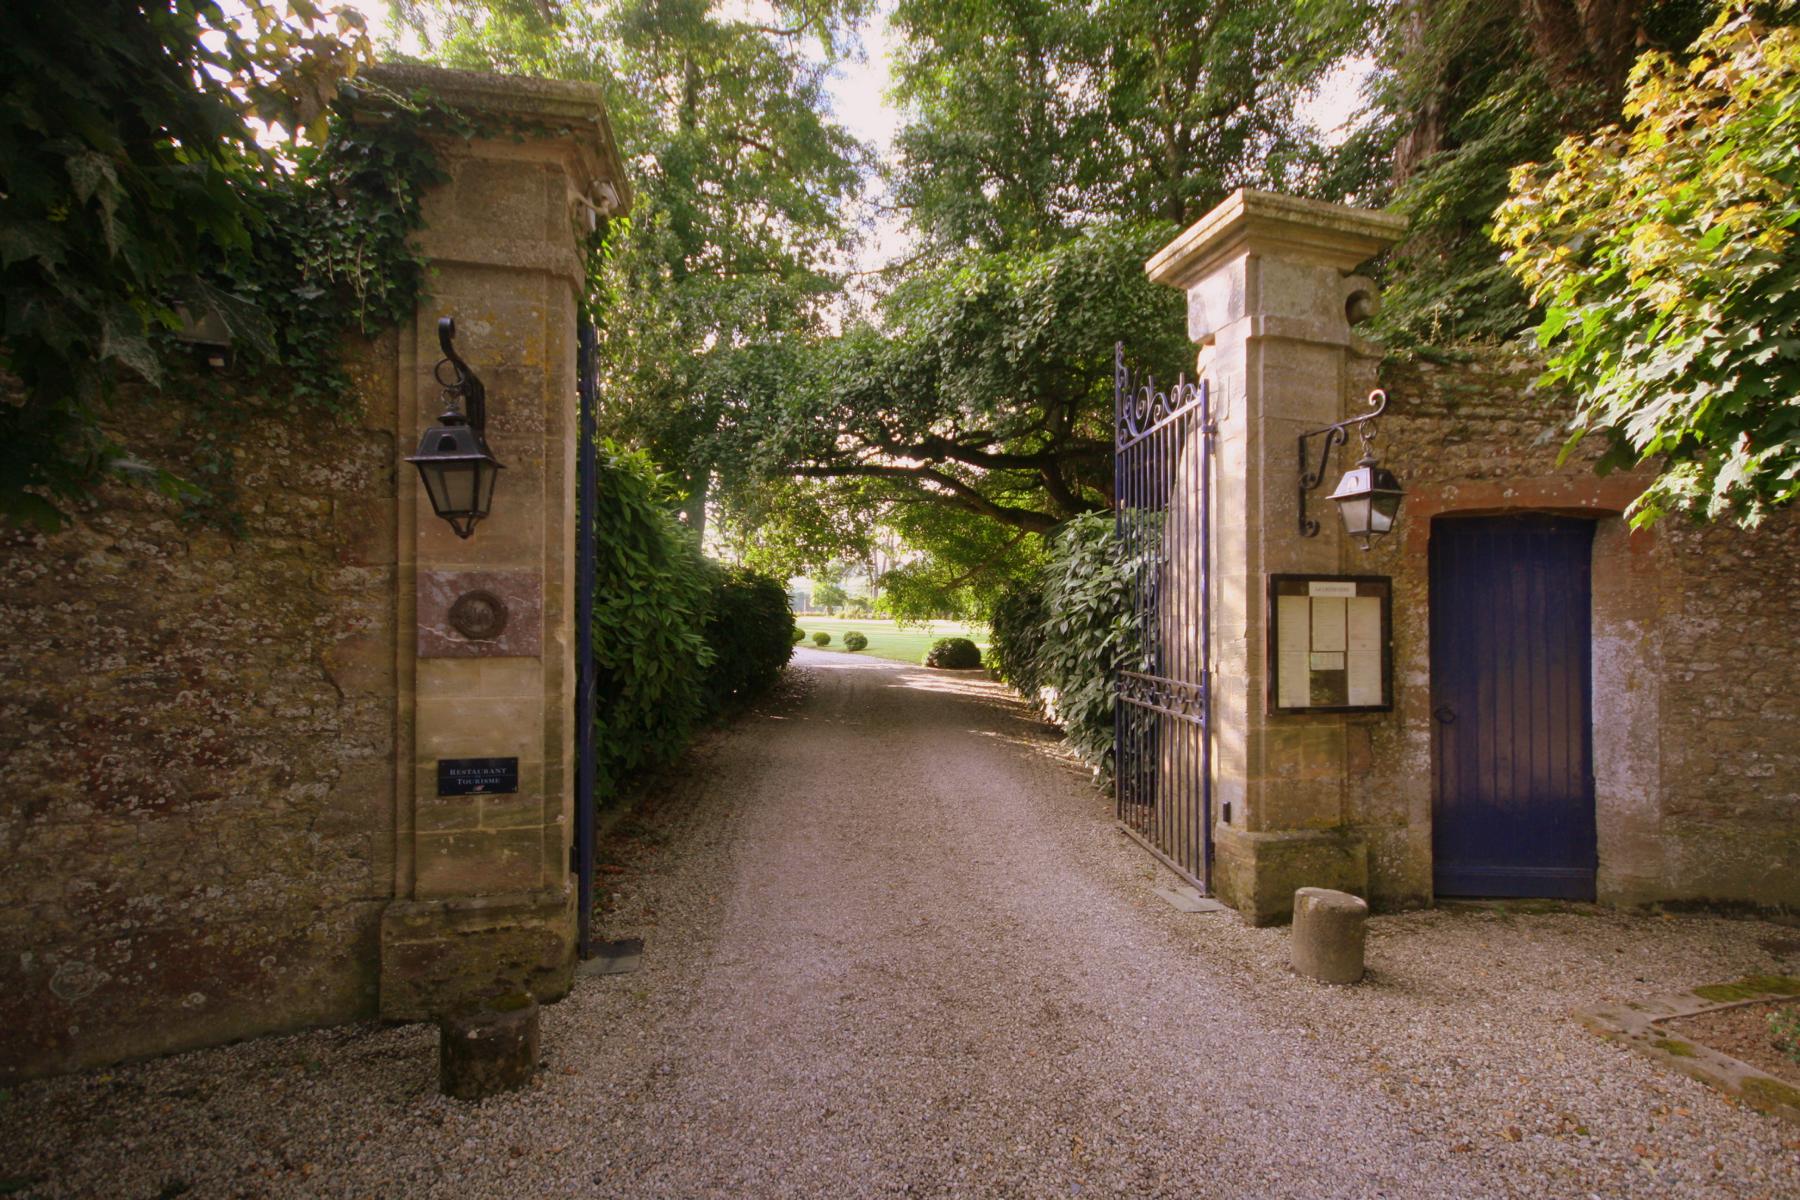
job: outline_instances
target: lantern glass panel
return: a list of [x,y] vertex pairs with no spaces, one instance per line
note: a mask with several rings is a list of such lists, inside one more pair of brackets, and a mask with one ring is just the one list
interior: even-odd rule
[[1354,537],[1364,537],[1372,531],[1372,518],[1370,498],[1366,494],[1338,501],[1340,515],[1347,533]]
[[445,468],[441,464],[427,463],[419,463],[421,479],[426,489],[434,511],[438,515],[443,515],[447,507],[444,473]]
[[440,486],[443,490],[443,504],[439,511],[439,515],[464,514],[475,511],[479,466],[472,462],[458,462],[433,467],[441,478]]
[[484,516],[491,510],[493,496],[500,470],[498,464],[485,462],[479,465],[479,478],[478,489],[479,505],[477,511]]
[[1403,496],[1396,492],[1381,492],[1374,497],[1372,503],[1371,532],[1385,534],[1392,530],[1397,519]]

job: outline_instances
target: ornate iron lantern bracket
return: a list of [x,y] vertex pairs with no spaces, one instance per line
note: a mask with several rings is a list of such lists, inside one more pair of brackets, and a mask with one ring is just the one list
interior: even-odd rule
[[432,373],[442,389],[445,408],[437,423],[426,430],[416,453],[405,460],[417,466],[435,514],[448,522],[460,538],[470,538],[477,523],[488,515],[499,470],[504,469],[485,441],[486,403],[484,383],[454,350],[455,323],[450,316],[438,321],[438,336],[444,355]]
[[[1319,522],[1307,514],[1307,495],[1321,486],[1326,477],[1333,448],[1347,443],[1350,429],[1356,427],[1360,437],[1363,454],[1356,470],[1369,472],[1368,480],[1387,484],[1395,497],[1394,507],[1397,511],[1399,489],[1391,474],[1377,464],[1371,450],[1377,431],[1376,421],[1385,411],[1389,398],[1384,390],[1376,389],[1367,396],[1370,410],[1323,428],[1300,435],[1297,442],[1299,474],[1298,493],[1298,527],[1301,537],[1314,537],[1321,531]],[[1318,466],[1313,468],[1309,442],[1317,438],[1325,439],[1318,451]],[[1339,501],[1347,496],[1341,483],[1338,492],[1332,498]],[[1354,536],[1366,536],[1366,531],[1353,531]]]

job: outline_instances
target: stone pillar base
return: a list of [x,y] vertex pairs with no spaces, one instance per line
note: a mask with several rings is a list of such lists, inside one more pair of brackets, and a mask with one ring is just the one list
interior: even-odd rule
[[515,895],[393,902],[384,910],[381,929],[380,1016],[388,1020],[438,1019],[499,991],[525,992],[547,1002],[562,997],[571,987],[575,962],[575,891],[567,885],[555,890]]
[[1360,834],[1340,829],[1314,831],[1244,832],[1221,824],[1215,828],[1214,884],[1218,897],[1259,927],[1291,920],[1294,894],[1301,887],[1324,888],[1366,896],[1368,881],[1368,847]]

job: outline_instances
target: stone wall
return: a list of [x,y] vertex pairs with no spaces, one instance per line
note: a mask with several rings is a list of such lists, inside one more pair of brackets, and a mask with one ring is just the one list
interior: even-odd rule
[[[1622,515],[1648,479],[1636,474],[1596,475],[1593,444],[1559,465],[1570,405],[1532,387],[1539,367],[1516,357],[1441,364],[1387,357],[1355,327],[1379,308],[1376,286],[1353,272],[1405,230],[1395,216],[1240,190],[1146,262],[1150,279],[1185,291],[1199,374],[1211,385],[1219,433],[1213,464],[1213,588],[1209,706],[1214,740],[1214,891],[1257,924],[1286,920],[1299,885],[1352,890],[1390,908],[1433,900],[1434,751],[1428,559],[1435,517],[1533,512],[1592,518],[1592,741],[1600,900],[1623,903],[1669,901],[1800,907],[1800,698],[1800,588],[1800,513],[1787,512],[1754,532],[1669,519],[1651,531],[1630,532]],[[1389,576],[1393,592],[1393,711],[1273,711],[1269,703],[1267,581],[1277,574]],[[1305,504],[1318,529],[1300,533],[1298,437],[1319,454],[1323,429],[1358,412],[1377,383],[1391,393],[1376,445],[1380,460],[1399,474],[1408,493],[1397,531],[1365,553],[1346,537],[1326,496],[1357,456],[1354,433]],[[1195,505],[1194,488],[1176,488],[1171,509]]]
[[[0,1077],[61,1070],[291,1028],[369,1017],[433,1017],[484,991],[528,989],[548,1001],[571,984],[577,924],[569,858],[576,807],[573,764],[576,320],[587,271],[582,249],[598,218],[622,214],[631,200],[597,87],[412,67],[370,69],[397,95],[423,90],[506,133],[438,142],[444,181],[423,196],[427,288],[412,322],[348,352],[358,410],[339,421],[257,416],[233,443],[241,494],[220,533],[146,491],[110,487],[57,536],[0,534],[0,834],[9,853],[0,888]],[[489,443],[505,466],[490,517],[466,540],[435,516],[405,456],[441,410],[436,321],[456,317],[459,350],[488,385]],[[441,796],[440,759],[516,758],[516,792]],[[445,620],[446,605],[475,589],[507,610],[505,636],[485,639]],[[162,401],[167,429],[133,429],[133,448],[182,468],[181,396]],[[359,118],[388,120],[375,99]]]
[[[1400,533],[1366,554],[1348,550],[1347,569],[1394,576],[1396,712],[1349,717],[1347,816],[1369,843],[1369,893],[1378,902],[1396,906],[1429,901],[1432,770],[1427,575],[1432,517],[1529,510],[1594,515],[1597,523],[1593,563],[1593,729],[1602,901],[1622,903],[1681,901],[1800,907],[1800,679],[1799,513],[1788,511],[1752,531],[1667,518],[1651,530],[1631,532],[1620,514],[1644,484],[1642,476],[1593,472],[1594,444],[1558,467],[1569,411],[1566,400],[1534,390],[1534,363],[1499,357],[1463,363],[1386,360],[1378,371],[1392,401],[1381,431],[1380,456],[1400,473],[1408,492]],[[1358,386],[1374,383],[1377,368],[1371,359],[1354,372]]]
[[[354,348],[362,413],[303,440],[274,419],[251,424],[236,466],[243,488],[236,537],[184,518],[178,506],[144,489],[108,488],[71,528],[52,536],[9,532],[0,536],[0,823],[7,855],[0,898],[0,1075],[74,1067],[375,1012],[376,936],[391,886],[394,720],[393,339]],[[169,395],[170,426],[150,432],[143,451],[181,464],[178,395]]]

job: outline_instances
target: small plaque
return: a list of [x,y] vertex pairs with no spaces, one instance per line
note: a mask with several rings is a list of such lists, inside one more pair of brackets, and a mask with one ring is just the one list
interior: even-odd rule
[[452,796],[486,794],[512,794],[518,791],[518,759],[514,757],[496,758],[440,759],[438,765],[437,795]]

